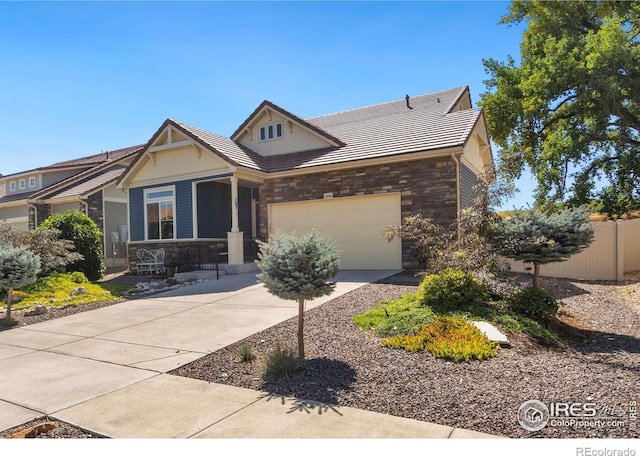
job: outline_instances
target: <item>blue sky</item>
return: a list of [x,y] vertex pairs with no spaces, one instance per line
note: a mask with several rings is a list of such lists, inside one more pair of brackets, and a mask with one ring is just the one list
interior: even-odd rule
[[[486,77],[481,59],[492,57],[503,61],[509,54],[517,58],[523,28],[497,25],[509,2],[443,2],[0,2],[0,173],[9,174],[69,159],[146,142],[168,116],[228,137],[265,98],[304,118],[469,84],[475,105],[483,91]],[[525,179],[520,185],[522,192],[506,206],[521,206],[530,200],[531,184]]]

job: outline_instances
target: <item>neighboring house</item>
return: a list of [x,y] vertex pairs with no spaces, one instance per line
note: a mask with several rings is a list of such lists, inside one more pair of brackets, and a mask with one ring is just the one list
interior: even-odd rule
[[116,183],[129,194],[129,262],[135,265],[137,248],[164,247],[169,257],[179,260],[188,254],[191,263],[209,262],[205,255],[216,245],[226,252],[231,269],[241,270],[254,259],[256,238],[264,239],[277,230],[294,231],[301,234],[315,227],[335,239],[341,251],[341,269],[396,269],[416,267],[409,245],[399,240],[388,242],[381,232],[386,225],[399,225],[403,217],[420,213],[445,226],[456,222],[459,210],[471,202],[471,189],[478,177],[493,166],[491,150],[483,113],[472,107],[468,86],[307,119],[302,119],[266,100],[228,138],[170,119],[166,120]]
[[135,146],[127,148],[58,163],[45,167],[1,177],[0,186],[5,188],[5,194],[0,197],[0,219],[9,223],[21,230],[34,229],[53,213],[61,213],[67,210],[79,210],[89,215],[104,234],[104,252],[107,265],[115,265],[116,256],[120,258],[120,263],[125,263],[126,251],[123,244],[118,246],[119,254],[114,256],[110,233],[118,230],[118,226],[126,226],[127,221],[126,212],[127,203],[125,194],[114,186],[115,182],[143,146]]

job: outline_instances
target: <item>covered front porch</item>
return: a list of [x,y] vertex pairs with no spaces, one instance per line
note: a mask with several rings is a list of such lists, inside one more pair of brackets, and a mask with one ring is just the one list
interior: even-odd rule
[[[166,186],[159,192],[148,190],[144,207],[146,239],[128,241],[128,254],[130,270],[135,272],[139,249],[154,251],[162,250],[162,260],[165,267],[170,266],[179,272],[192,271],[213,271],[220,269],[229,274],[236,274],[255,270],[254,260],[257,258],[258,246],[256,242],[258,230],[259,183],[232,175],[226,175],[192,181],[190,187],[180,183],[175,184],[172,196],[167,194]],[[191,201],[191,230],[187,226],[183,201]],[[163,193],[163,203],[153,203],[154,193]]]

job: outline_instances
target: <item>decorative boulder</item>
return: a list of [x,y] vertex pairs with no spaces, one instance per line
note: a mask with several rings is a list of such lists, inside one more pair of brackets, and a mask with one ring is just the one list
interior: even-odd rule
[[31,307],[24,312],[24,316],[33,316],[42,315],[48,313],[48,309],[45,304],[35,304],[35,305]]
[[88,293],[88,291],[86,287],[82,286],[79,286],[75,288],[69,293],[69,296],[75,296]]

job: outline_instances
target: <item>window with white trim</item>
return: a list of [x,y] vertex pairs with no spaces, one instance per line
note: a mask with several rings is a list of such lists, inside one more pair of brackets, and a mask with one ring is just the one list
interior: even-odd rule
[[26,180],[24,179],[20,179],[19,183],[19,187],[22,191],[23,190],[26,188]]
[[175,207],[175,189],[172,185],[171,187],[166,187],[147,189],[144,192],[145,218],[145,234],[147,240],[175,239],[175,225],[174,221]]
[[30,177],[29,180],[29,187],[31,188],[35,188],[36,186],[36,178],[34,177]]
[[10,184],[10,191],[16,191],[16,183],[15,181],[11,181]]
[[277,121],[277,123],[261,126],[259,129],[259,141],[267,141],[279,139],[283,139],[283,123]]

